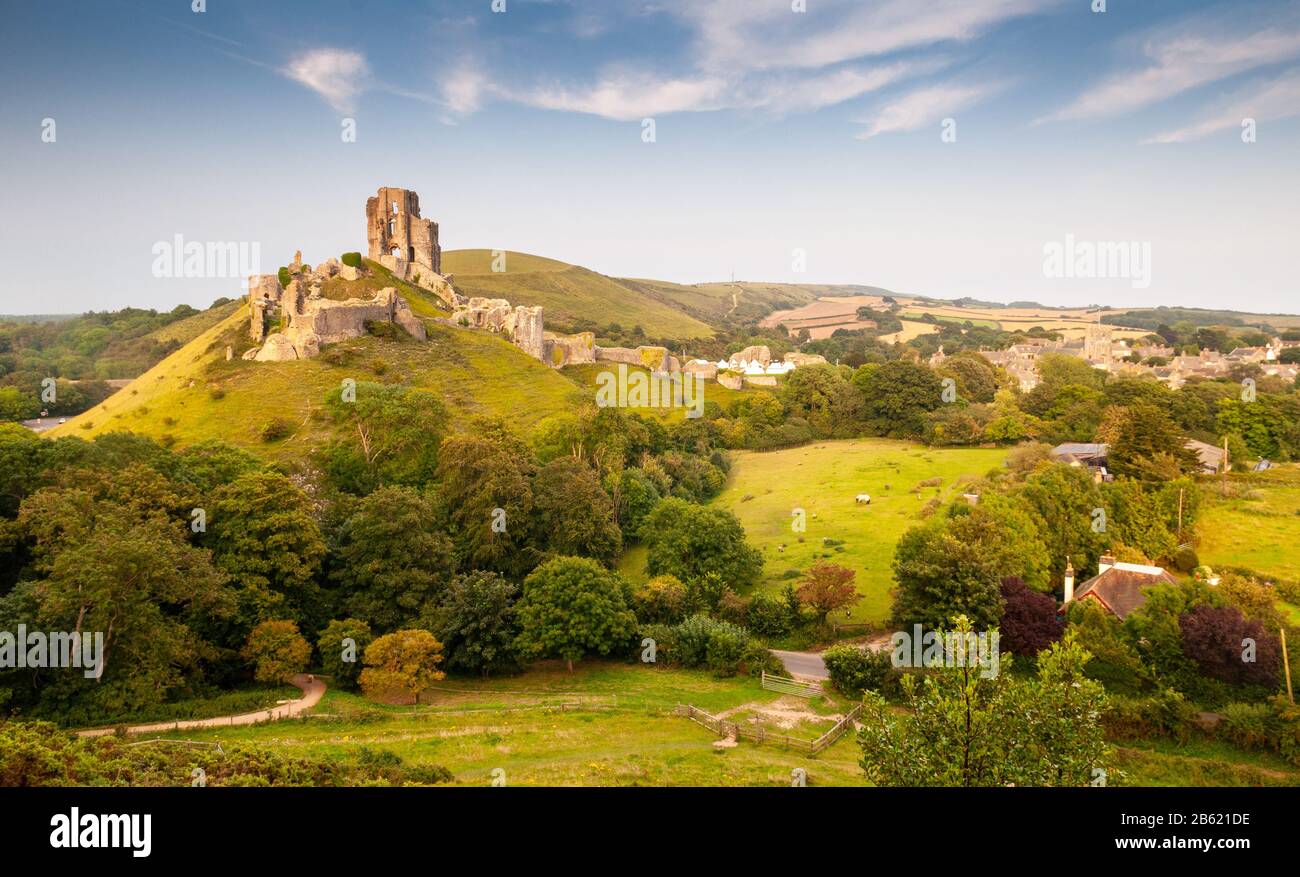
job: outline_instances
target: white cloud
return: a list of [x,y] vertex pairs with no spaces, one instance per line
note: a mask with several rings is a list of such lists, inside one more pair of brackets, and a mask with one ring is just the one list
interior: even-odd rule
[[316,92],[337,112],[348,113],[354,109],[356,97],[370,85],[371,77],[365,57],[358,52],[344,49],[320,48],[307,51],[294,57],[282,71],[285,75]]
[[442,104],[453,113],[462,115],[476,112],[481,105],[483,97],[492,87],[486,77],[479,71],[467,67],[446,74],[438,80]]
[[960,110],[975,104],[991,95],[1003,86],[993,83],[965,86],[950,84],[932,86],[913,91],[884,106],[871,117],[857,121],[868,126],[856,135],[858,139],[869,139],[883,133],[916,130],[954,115]]
[[1039,121],[1079,120],[1121,114],[1150,105],[1198,87],[1256,68],[1300,56],[1300,25],[1293,21],[1244,31],[1232,28],[1233,19],[1199,17],[1174,29],[1149,37],[1142,50],[1151,63],[1140,69],[1111,75],[1063,108]]
[[1257,82],[1238,92],[1190,125],[1158,134],[1142,142],[1145,143],[1179,143],[1197,140],[1228,129],[1239,129],[1244,119],[1251,118],[1258,122],[1300,116],[1300,69],[1294,69],[1277,78],[1263,82]]
[[887,0],[865,3],[860,0],[816,0],[808,3],[808,13],[792,13],[789,0],[676,0],[669,8],[697,29],[697,48],[703,68],[721,70],[815,69],[852,60],[952,41],[967,41],[1010,19],[1040,13],[1061,5],[1062,0]]
[[555,86],[544,87],[523,93],[511,94],[512,99],[540,108],[592,114],[621,121],[635,120],[667,113],[709,110],[721,108],[728,83],[720,78],[681,78],[659,79],[637,74],[620,73],[604,76],[594,86],[582,88]]

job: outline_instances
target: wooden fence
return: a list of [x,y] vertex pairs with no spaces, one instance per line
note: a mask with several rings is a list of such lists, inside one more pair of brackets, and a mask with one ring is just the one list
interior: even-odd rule
[[814,756],[826,749],[853,727],[856,720],[861,716],[862,704],[858,705],[826,732],[813,741],[773,732],[761,725],[745,726],[712,715],[689,704],[678,704],[674,713],[686,717],[709,729],[721,738],[745,739],[761,744],[769,743],[802,750]]
[[790,678],[767,674],[763,672],[761,678],[761,687],[765,689],[807,698],[816,697],[824,692],[819,683],[803,682]]

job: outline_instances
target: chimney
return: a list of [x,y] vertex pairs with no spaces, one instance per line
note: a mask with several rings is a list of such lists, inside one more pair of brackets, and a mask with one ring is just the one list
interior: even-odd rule
[[1067,558],[1067,567],[1065,572],[1064,585],[1064,603],[1067,604],[1073,601],[1074,597],[1074,593],[1075,571],[1071,563]]
[[1113,568],[1116,562],[1114,557],[1110,555],[1103,555],[1099,560],[1099,566],[1098,575],[1105,573],[1109,569]]

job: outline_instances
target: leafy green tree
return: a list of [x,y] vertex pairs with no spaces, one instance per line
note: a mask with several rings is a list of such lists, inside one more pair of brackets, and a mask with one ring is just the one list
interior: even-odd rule
[[420,694],[434,683],[445,678],[445,673],[437,668],[443,659],[442,644],[427,630],[411,629],[398,631],[376,638],[366,649],[364,655],[365,668],[361,671],[359,682],[366,697],[374,699],[391,699],[409,697],[411,703],[417,703]]
[[1033,508],[1040,525],[1039,532],[1047,547],[1051,563],[1051,575],[1053,582],[1062,580],[1068,562],[1077,570],[1095,570],[1097,562],[1108,546],[1105,530],[1109,516],[1101,493],[1090,472],[1082,467],[1054,465],[1039,470],[1030,475],[1018,492]]
[[1196,455],[1185,447],[1186,439],[1180,428],[1165,409],[1144,402],[1128,406],[1126,414],[1119,425],[1118,434],[1109,452],[1109,465],[1114,474],[1143,480],[1162,481],[1195,471],[1198,465]]
[[594,470],[582,460],[567,456],[557,458],[541,467],[534,480],[535,509],[539,517],[539,533],[544,534],[546,547],[555,554],[591,557],[610,564],[621,549],[622,535],[615,517],[614,503],[602,487]]
[[864,402],[863,412],[871,428],[876,434],[900,437],[917,437],[923,434],[925,426],[925,415],[941,406],[943,389],[940,378],[927,366],[904,360],[895,360],[879,366],[864,366],[854,375],[853,382],[862,395]]
[[348,618],[331,620],[319,637],[317,643],[323,671],[341,688],[352,691],[358,690],[364,652],[374,638],[369,625],[360,619]]
[[636,533],[651,510],[661,497],[653,480],[641,468],[630,468],[609,479],[612,483],[611,494],[616,506],[618,523],[622,531],[628,533]]
[[213,657],[211,648],[194,633],[197,617],[223,618],[233,610],[225,576],[212,565],[209,554],[188,544],[176,527],[166,527],[160,519],[132,520],[127,513],[100,509],[89,526],[40,563],[45,575],[31,587],[36,622],[48,629],[102,634],[103,671],[98,680],[85,678],[82,672],[73,671],[48,675],[39,696],[51,709],[78,723],[90,724],[98,717],[128,713],[156,705],[200,672],[202,660]]
[[[1161,496],[1142,482],[1126,479],[1118,479],[1113,482],[1100,486],[1110,515],[1107,534],[1115,542],[1134,548],[1148,559],[1171,558],[1180,544],[1176,536],[1169,528]],[[1188,515],[1187,524],[1192,521]]]
[[453,543],[438,528],[433,504],[412,488],[392,486],[380,488],[360,501],[358,508],[341,526],[331,578],[342,593],[342,603],[349,614],[368,623],[376,632],[385,633],[414,622],[422,612],[436,604],[454,571]]
[[993,367],[982,355],[974,351],[963,351],[945,359],[939,369],[939,374],[954,378],[959,397],[970,402],[981,403],[993,403],[997,389],[997,380]]
[[648,550],[647,571],[652,576],[670,574],[685,582],[701,579],[710,573],[718,575],[725,584],[737,590],[753,584],[761,571],[762,555],[746,543],[744,531],[736,517],[725,509],[702,506],[671,497],[661,501],[647,517],[639,533]]
[[781,396],[788,416],[806,421],[817,437],[847,437],[855,432],[861,416],[862,402],[849,383],[840,374],[838,369],[829,365],[813,365],[799,368],[788,375]]
[[281,683],[305,669],[311,654],[311,647],[299,633],[296,623],[289,620],[266,620],[254,628],[241,652],[241,657],[254,666],[254,680],[266,683]]
[[1005,574],[997,560],[989,554],[981,543],[981,524],[970,515],[953,519],[935,521],[908,531],[896,546],[893,568],[898,587],[894,608],[895,622],[908,630],[917,623],[928,629],[938,629],[956,615],[967,616],[981,632],[995,627],[1002,612],[1000,581]]
[[455,577],[445,593],[432,625],[436,636],[444,645],[447,669],[461,672],[479,674],[486,677],[493,673],[511,673],[521,668],[514,644],[519,632],[516,608],[519,588],[495,573],[475,571]]
[[440,451],[438,499],[446,530],[455,545],[458,568],[493,570],[508,576],[523,575],[535,565],[538,554],[532,540],[534,524],[533,465],[531,454],[525,446],[506,435],[457,435],[446,439]]
[[368,493],[379,485],[394,484],[416,486],[429,482],[437,467],[439,447],[447,419],[445,408],[430,392],[394,385],[358,381],[355,387],[355,397],[333,389],[326,398],[326,406],[340,429],[339,439],[326,452],[326,471],[341,489],[358,494]]
[[1023,497],[989,492],[982,494],[977,505],[973,507],[961,500],[950,506],[950,517],[970,516],[971,520],[963,531],[992,561],[1001,572],[1001,578],[1016,577],[1033,590],[1044,592],[1052,590],[1051,569],[1052,562],[1033,508]]
[[286,476],[275,473],[247,473],[214,491],[203,544],[211,549],[214,563],[231,577],[239,592],[239,610],[235,635],[241,641],[257,623],[272,618],[288,618],[310,624],[323,606],[318,578],[326,547],[308,496]]
[[1237,398],[1221,402],[1217,418],[1217,433],[1240,436],[1253,455],[1275,461],[1286,461],[1300,458],[1300,393],[1284,397],[1266,394],[1259,394],[1253,402]]
[[587,558],[561,557],[540,565],[524,582],[522,598],[517,606],[520,629],[516,644],[522,655],[530,657],[554,657],[563,659],[571,672],[574,663],[590,652],[605,655],[624,646],[636,632],[636,619],[627,606],[628,588],[618,575]]
[[[1069,636],[1040,655],[1037,676],[1028,678],[1009,673],[1010,656],[1002,656],[1000,672],[989,678],[981,667],[969,665],[931,668],[921,683],[916,675],[906,674],[900,682],[910,711],[900,715],[879,694],[866,692],[859,741],[863,755],[860,763],[869,781],[884,786],[1086,786],[1115,773],[1099,719],[1107,703],[1103,687],[1082,675],[1089,654]],[[954,633],[963,634],[972,630],[969,620],[958,617]]]

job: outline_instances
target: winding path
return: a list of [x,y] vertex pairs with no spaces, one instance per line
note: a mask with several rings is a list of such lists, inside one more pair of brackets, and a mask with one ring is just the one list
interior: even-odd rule
[[[150,733],[199,728],[238,726],[293,717],[314,706],[319,702],[326,690],[326,684],[317,677],[310,677],[306,674],[297,674],[288,681],[303,691],[303,698],[281,703],[269,709],[248,713],[204,719],[184,720],[129,726],[124,730],[129,734]],[[77,732],[78,736],[88,737],[109,735],[115,733],[115,727],[82,730]]]

